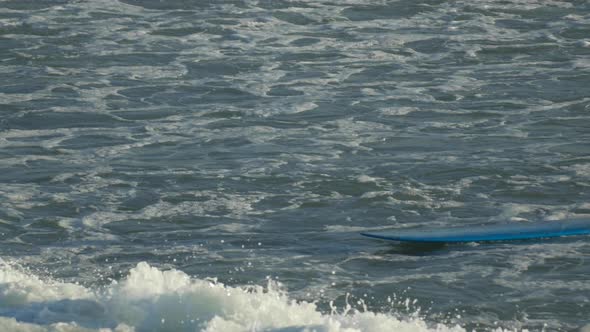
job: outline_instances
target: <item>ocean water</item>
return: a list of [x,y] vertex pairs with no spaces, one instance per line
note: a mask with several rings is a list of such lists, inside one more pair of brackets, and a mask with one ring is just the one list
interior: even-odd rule
[[361,231],[397,228],[428,228],[590,217],[590,2],[583,0],[231,0],[0,0],[0,331],[112,331],[262,331],[287,332],[312,331],[590,331],[590,237],[578,236],[550,240],[450,245],[405,245],[362,238]]

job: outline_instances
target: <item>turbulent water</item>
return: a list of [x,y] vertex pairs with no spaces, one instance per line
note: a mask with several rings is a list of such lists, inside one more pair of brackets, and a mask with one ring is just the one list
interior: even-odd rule
[[438,246],[393,244],[361,237],[360,231],[410,227],[427,228],[590,217],[590,3],[585,0],[239,0],[0,0],[0,331],[276,331],[590,331],[590,238],[582,236],[550,240]]

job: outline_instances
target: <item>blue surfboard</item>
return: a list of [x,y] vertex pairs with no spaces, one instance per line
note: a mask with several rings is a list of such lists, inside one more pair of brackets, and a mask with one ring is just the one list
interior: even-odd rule
[[361,235],[373,238],[396,241],[411,242],[448,243],[470,242],[493,241],[522,240],[527,239],[548,238],[566,236],[590,234],[590,219],[586,220],[577,219],[577,220],[552,221],[538,222],[519,222],[473,226],[453,227],[430,229],[412,229],[392,230],[361,233]]

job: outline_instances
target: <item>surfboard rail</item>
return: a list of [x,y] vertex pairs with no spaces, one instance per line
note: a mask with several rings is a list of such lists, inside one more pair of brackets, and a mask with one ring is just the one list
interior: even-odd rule
[[374,232],[361,232],[363,236],[385,240],[405,242],[453,243],[468,242],[479,242],[498,241],[521,240],[547,238],[578,235],[586,235],[590,234],[590,219],[574,219],[572,220],[533,222],[519,222],[496,224],[490,224],[440,228],[432,229],[396,229]]

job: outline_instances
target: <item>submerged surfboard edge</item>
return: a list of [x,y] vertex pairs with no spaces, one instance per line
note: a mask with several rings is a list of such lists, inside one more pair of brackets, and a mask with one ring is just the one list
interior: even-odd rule
[[513,223],[481,225],[432,229],[391,230],[375,232],[361,232],[363,236],[385,240],[405,242],[442,243],[477,242],[502,241],[537,239],[590,234],[590,220],[582,220],[554,221],[531,223]]

